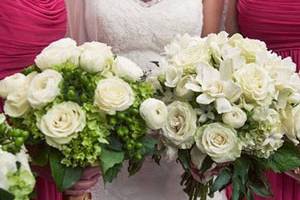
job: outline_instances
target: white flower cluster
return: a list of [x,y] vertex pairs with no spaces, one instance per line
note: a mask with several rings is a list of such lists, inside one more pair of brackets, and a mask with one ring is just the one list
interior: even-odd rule
[[[35,59],[35,63],[41,72],[33,72],[26,76],[19,72],[0,81],[0,96],[5,99],[4,110],[5,114],[11,117],[16,118],[24,117],[26,113],[33,109],[40,109],[52,102],[61,94],[61,85],[64,80],[64,74],[56,70],[59,66],[69,63],[81,68],[88,73],[101,74],[102,79],[98,82],[94,98],[94,105],[98,107],[100,111],[113,115],[118,111],[123,111],[127,109],[134,103],[135,97],[133,90],[128,82],[139,81],[143,75],[143,70],[132,61],[124,57],[120,56],[114,57],[110,47],[105,44],[97,42],[90,42],[78,47],[75,41],[69,38],[65,38],[52,43],[41,52]],[[77,134],[83,130],[86,124],[86,115],[83,109],[75,102],[63,102],[58,104],[54,104],[52,108],[48,109],[46,114],[39,119],[37,126],[45,136],[48,144],[59,149],[64,144],[69,143]]]
[[[284,59],[268,50],[264,42],[245,38],[238,34],[228,37],[228,33],[222,32],[218,34],[210,34],[207,38],[192,37],[185,35],[177,38],[169,45],[165,47],[167,65],[162,67],[161,73],[157,75],[156,82],[151,76],[151,81],[162,95],[158,97],[167,104],[167,114],[160,115],[165,117],[160,120],[165,122],[161,130],[164,139],[164,143],[173,148],[182,149],[195,149],[191,152],[192,160],[203,161],[203,156],[209,156],[218,163],[233,161],[240,156],[243,151],[265,158],[282,146],[284,134],[297,145],[300,139],[300,126],[298,122],[300,118],[300,79],[296,71],[296,66],[289,57]],[[149,124],[158,118],[151,116]],[[172,99],[171,103],[164,99]],[[199,162],[194,164],[199,167]]]

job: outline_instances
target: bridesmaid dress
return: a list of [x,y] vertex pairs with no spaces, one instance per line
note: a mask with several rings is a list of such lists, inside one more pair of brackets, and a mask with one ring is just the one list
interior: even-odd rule
[[[238,21],[240,31],[244,36],[265,41],[269,49],[277,53],[283,57],[287,57],[290,56],[297,65],[297,69],[300,70],[300,0],[239,0],[237,5]],[[267,175],[271,184],[273,195],[274,196],[268,199],[276,200],[300,200],[300,183],[285,174],[277,174],[269,172]],[[255,200],[264,200],[267,198],[256,197]]]
[[[0,7],[0,79],[20,71],[25,67],[33,63],[35,56],[50,43],[65,36],[66,30],[66,13],[64,0],[1,0]],[[62,200],[62,194],[58,192],[47,170],[37,169],[39,170],[35,170],[39,176],[36,184],[37,200]],[[0,107],[2,108],[2,103]]]

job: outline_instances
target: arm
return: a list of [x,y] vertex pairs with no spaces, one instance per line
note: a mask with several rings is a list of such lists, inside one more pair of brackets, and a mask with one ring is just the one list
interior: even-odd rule
[[237,18],[237,12],[236,8],[237,0],[228,0],[228,8],[226,16],[225,25],[225,29],[229,34],[233,34],[239,32]]
[[222,16],[223,11],[224,7],[224,0],[203,0],[203,7],[204,23],[203,27],[202,36],[205,36],[209,34],[210,33],[216,33],[220,31],[220,27]]

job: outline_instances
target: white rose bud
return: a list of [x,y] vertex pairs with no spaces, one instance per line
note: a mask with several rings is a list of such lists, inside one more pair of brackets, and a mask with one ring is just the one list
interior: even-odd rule
[[0,96],[3,98],[8,98],[6,97],[10,94],[9,93],[15,92],[18,88],[23,87],[23,86],[27,80],[25,75],[20,73],[16,73],[16,74],[9,76],[0,81]]
[[33,78],[30,84],[28,94],[28,100],[30,104],[33,108],[37,108],[45,105],[50,102],[52,102],[55,98],[60,92],[60,90],[59,85],[63,78],[61,74],[58,72],[54,70],[48,69],[37,75]]
[[88,72],[93,73],[100,72],[104,70],[107,64],[108,65],[113,59],[113,54],[110,47],[103,43],[97,42],[87,42],[89,43],[84,43],[80,48],[82,52],[80,58],[80,64],[81,68],[82,68]]
[[238,107],[233,107],[232,111],[224,114],[222,115],[222,119],[224,123],[236,129],[243,127],[247,120],[247,116],[245,112],[241,109]]
[[167,68],[166,66],[165,77],[166,79],[165,84],[167,87],[171,87],[172,88],[176,87],[177,84],[180,80],[183,74],[183,70],[180,68],[179,68],[172,66],[168,66]]
[[205,154],[209,155],[215,162],[220,163],[228,162],[236,160],[241,154],[241,146],[235,130],[231,128],[225,126],[220,123],[213,123],[211,124],[205,125],[198,129],[195,135],[196,146]]
[[71,102],[63,102],[63,103],[55,105],[50,109],[48,111],[41,119],[38,123],[38,127],[42,133],[46,136],[46,141],[49,145],[59,149],[61,148],[61,145],[69,143],[73,138],[77,137],[77,133],[83,130],[86,124],[86,117],[85,113],[78,104]]
[[73,40],[69,38],[66,38],[59,40],[52,43],[47,47],[36,57],[35,62],[36,64],[41,70],[50,69],[57,65],[64,64],[62,63],[70,62],[76,65],[78,65],[79,60],[80,52],[79,48],[76,46],[76,42]]
[[100,110],[105,112],[111,115],[113,115],[118,111],[123,111],[129,108],[133,103],[135,99],[133,90],[132,89],[128,83],[123,80],[116,77],[112,77],[114,78],[109,78],[101,80],[97,85],[96,91],[95,92],[95,96],[94,103]]
[[196,124],[197,118],[196,113],[190,104],[183,102],[178,101],[174,101],[174,102],[170,104],[167,108],[168,108],[168,115],[167,120],[162,130],[164,137],[171,143],[175,146],[182,149],[187,149],[191,147],[194,143],[194,136],[196,129]]
[[146,100],[140,105],[140,113],[141,117],[145,120],[147,124],[150,129],[155,130],[161,129],[164,125],[166,121],[168,112],[167,109],[166,105],[161,101],[153,98],[150,98]]
[[127,78],[125,79],[136,81],[140,80],[143,75],[143,72],[141,68],[135,63],[126,57],[118,56],[116,59],[114,65],[113,63],[112,71],[118,76],[122,78]]

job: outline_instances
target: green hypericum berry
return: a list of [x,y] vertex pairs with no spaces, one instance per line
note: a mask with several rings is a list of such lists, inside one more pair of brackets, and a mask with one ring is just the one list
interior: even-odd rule
[[141,148],[143,147],[143,144],[141,143],[136,143],[136,147],[140,149]]
[[15,145],[19,147],[23,145],[24,143],[24,138],[22,137],[17,137],[15,141]]
[[134,156],[136,160],[141,160],[142,159],[142,155],[139,153],[138,153]]

